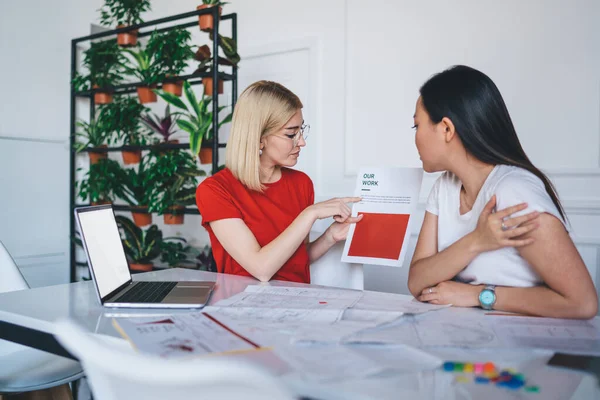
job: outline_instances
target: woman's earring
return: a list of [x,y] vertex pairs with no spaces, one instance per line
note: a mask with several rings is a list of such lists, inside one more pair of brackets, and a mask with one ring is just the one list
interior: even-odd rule
[[263,150],[261,149],[259,149],[259,155],[260,157],[263,153]]

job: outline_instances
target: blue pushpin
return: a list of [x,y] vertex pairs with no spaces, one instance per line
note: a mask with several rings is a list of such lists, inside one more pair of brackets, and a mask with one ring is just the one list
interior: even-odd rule
[[454,371],[454,363],[452,362],[445,362],[443,365],[443,369],[446,371],[450,372]]

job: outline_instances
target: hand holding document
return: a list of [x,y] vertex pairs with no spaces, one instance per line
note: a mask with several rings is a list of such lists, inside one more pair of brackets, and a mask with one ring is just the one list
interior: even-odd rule
[[395,266],[402,266],[405,257],[410,230],[411,217],[416,209],[421,186],[423,172],[422,168],[362,168],[358,175],[355,195],[363,198],[360,202],[354,205],[352,216],[356,217],[362,214],[362,219],[359,223],[351,225],[348,233],[342,258],[342,262]]

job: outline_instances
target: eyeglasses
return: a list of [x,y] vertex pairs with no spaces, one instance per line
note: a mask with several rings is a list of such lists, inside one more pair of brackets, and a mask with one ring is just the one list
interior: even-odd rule
[[303,124],[296,132],[288,134],[283,135],[285,136],[273,135],[275,136],[289,139],[293,141],[293,146],[291,147],[295,148],[300,140],[301,137],[306,141],[310,132],[310,125],[306,124]]

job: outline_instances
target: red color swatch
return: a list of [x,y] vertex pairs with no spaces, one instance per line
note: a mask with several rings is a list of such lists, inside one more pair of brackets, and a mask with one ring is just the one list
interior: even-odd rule
[[355,230],[348,254],[349,256],[379,258],[396,260],[399,258],[408,224],[410,215],[406,214],[361,213],[358,214],[363,216],[362,220],[356,224]]

